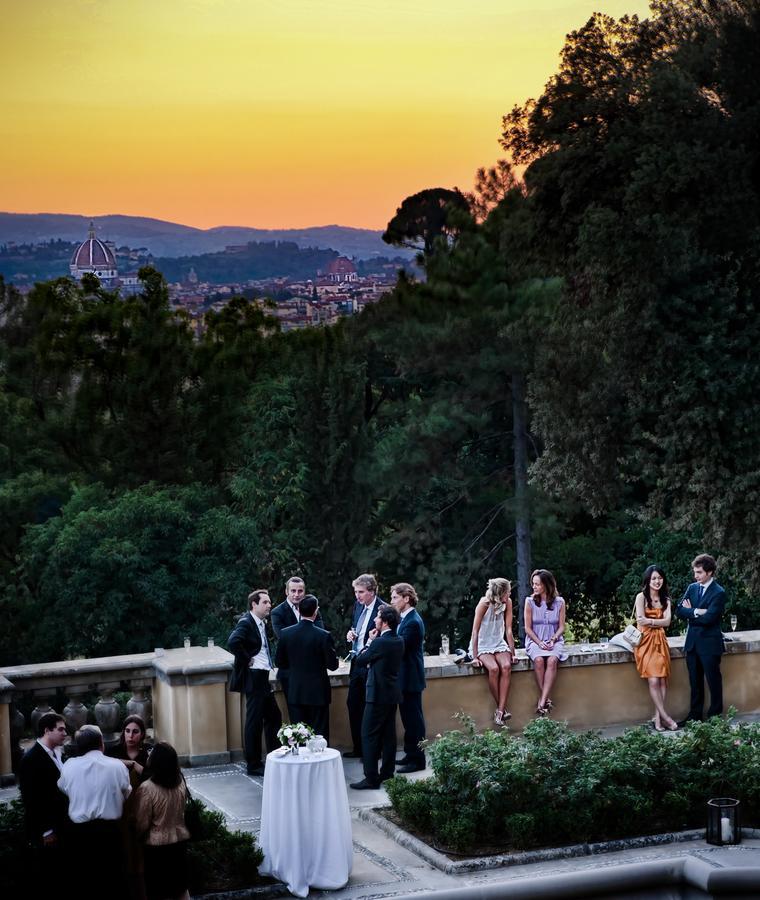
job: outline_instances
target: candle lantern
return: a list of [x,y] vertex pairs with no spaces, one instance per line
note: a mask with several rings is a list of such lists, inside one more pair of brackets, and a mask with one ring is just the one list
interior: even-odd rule
[[740,801],[730,798],[715,798],[708,801],[707,806],[707,819],[706,842],[716,845],[727,845],[741,843]]

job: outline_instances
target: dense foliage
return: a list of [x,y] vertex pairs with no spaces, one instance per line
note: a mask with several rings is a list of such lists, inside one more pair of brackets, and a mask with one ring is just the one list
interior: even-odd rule
[[449,732],[428,747],[434,777],[417,781],[395,778],[385,784],[394,809],[406,824],[446,848],[473,853],[497,852],[645,835],[705,826],[707,799],[728,795],[741,801],[744,826],[760,825],[760,725],[744,723],[733,729],[729,721],[715,718],[706,723],[696,723],[667,741],[648,728],[631,729],[615,739],[605,739],[596,733],[574,733],[563,723],[541,718],[527,725],[520,739],[492,729],[477,735],[471,721],[464,719],[465,730]]
[[741,629],[760,626],[760,611],[751,599],[760,584],[760,417],[755,415],[760,323],[756,308],[760,275],[760,13],[756,0],[657,0],[650,19],[594,17],[567,38],[558,69],[541,96],[505,115],[502,141],[507,157],[526,167],[521,181],[507,159],[479,171],[473,195],[433,187],[403,201],[386,234],[393,244],[419,247],[419,278],[407,272],[386,299],[334,327],[282,334],[263,309],[238,297],[206,318],[202,336],[170,305],[162,275],[146,267],[142,294],[122,301],[88,277],[80,287],[65,279],[39,284],[25,297],[0,286],[0,574],[0,664],[172,645],[181,636],[226,638],[249,588],[267,585],[278,601],[286,577],[297,572],[320,598],[325,621],[341,635],[352,600],[350,581],[359,571],[377,571],[384,591],[397,579],[416,584],[432,648],[444,631],[463,645],[487,576],[521,577],[523,592],[530,565],[552,568],[568,603],[569,629],[576,638],[619,631],[647,563],[666,565],[674,597],[689,583],[689,561],[699,551],[713,552]]

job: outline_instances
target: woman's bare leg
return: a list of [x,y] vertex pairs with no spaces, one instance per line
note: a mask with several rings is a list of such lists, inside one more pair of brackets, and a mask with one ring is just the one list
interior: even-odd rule
[[511,681],[511,655],[507,652],[501,652],[494,655],[499,671],[498,682],[498,691],[497,708],[505,712]]
[[558,664],[559,660],[553,656],[547,658],[546,671],[543,681],[542,691],[539,705],[545,707],[546,703],[550,696],[552,688],[557,676]]
[[[541,697],[543,690],[545,676],[546,662],[544,657],[538,657],[533,661],[534,675],[539,691],[539,698]],[[538,706],[542,705],[541,699],[539,699]]]
[[499,667],[492,653],[485,653],[478,656],[481,663],[487,670],[489,689],[498,708],[499,698]]

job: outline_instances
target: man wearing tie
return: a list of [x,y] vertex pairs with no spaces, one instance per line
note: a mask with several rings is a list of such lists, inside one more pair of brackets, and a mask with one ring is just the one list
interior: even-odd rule
[[309,725],[329,742],[329,716],[331,688],[327,670],[335,671],[339,665],[331,633],[316,625],[318,610],[318,599],[310,594],[304,597],[300,605],[301,621],[283,630],[276,650],[275,663],[279,668],[285,666],[289,671],[289,693],[287,698],[291,722],[303,722]]
[[704,682],[706,678],[710,693],[710,705],[707,712],[708,717],[720,715],[723,709],[721,659],[724,649],[721,621],[726,599],[724,589],[713,579],[718,564],[712,556],[702,553],[693,560],[692,565],[695,581],[688,588],[683,599],[676,608],[676,616],[689,622],[684,646],[691,691],[690,710],[686,721],[702,721],[704,708]]
[[[294,575],[285,582],[285,599],[273,609],[270,619],[275,638],[279,641],[282,633],[285,629],[298,624],[301,620],[301,602],[306,594],[306,585],[303,579]],[[290,675],[290,666],[280,666],[277,671],[277,679],[282,687],[282,691],[286,700],[290,694],[288,682]],[[288,701],[288,712],[291,722],[297,722],[301,721],[291,708]],[[317,610],[317,617],[314,623],[318,628],[324,628],[319,610]]]
[[402,699],[398,708],[404,729],[404,757],[398,760],[400,773],[408,773],[425,770],[425,753],[418,745],[425,739],[425,724],[422,705],[422,693],[426,685],[424,670],[424,654],[423,649],[425,630],[423,621],[416,609],[418,598],[414,587],[407,583],[398,583],[391,587],[391,604],[401,617],[396,634],[403,640],[404,650],[399,677]]
[[344,753],[346,758],[362,758],[362,721],[365,705],[367,669],[356,665],[356,658],[365,645],[369,631],[374,627],[374,620],[379,609],[384,605],[382,600],[377,597],[377,581],[374,575],[366,573],[357,577],[352,583],[356,600],[352,617],[352,624],[346,635],[346,641],[352,645],[347,704],[353,747],[351,751]]
[[248,596],[249,612],[242,617],[228,638],[228,647],[235,657],[229,687],[230,691],[246,693],[246,713],[244,739],[248,775],[262,776],[264,772],[261,743],[263,731],[268,753],[279,747],[277,733],[283,721],[269,680],[273,662],[264,624],[271,611],[271,600],[266,589],[257,589]]

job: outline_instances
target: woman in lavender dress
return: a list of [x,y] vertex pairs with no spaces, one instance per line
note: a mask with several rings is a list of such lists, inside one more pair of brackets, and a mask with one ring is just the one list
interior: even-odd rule
[[549,570],[537,569],[532,574],[533,595],[526,598],[524,615],[526,636],[525,641],[526,652],[532,661],[534,669],[534,674],[540,694],[536,712],[543,717],[554,707],[550,695],[557,676],[558,665],[561,660],[567,659],[563,637],[566,609],[564,599],[558,595],[555,578]]

